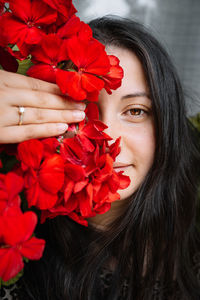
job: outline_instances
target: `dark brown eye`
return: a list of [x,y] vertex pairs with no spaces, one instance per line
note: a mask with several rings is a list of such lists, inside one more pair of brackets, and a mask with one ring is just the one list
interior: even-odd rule
[[140,114],[144,111],[142,109],[138,108],[134,108],[130,109],[130,114],[133,115],[137,116],[142,115]]
[[130,115],[137,116],[143,115],[144,114],[144,110],[139,108],[135,108],[128,110]]

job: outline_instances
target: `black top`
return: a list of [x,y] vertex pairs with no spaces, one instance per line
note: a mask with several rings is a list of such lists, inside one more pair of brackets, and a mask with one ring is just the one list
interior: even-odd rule
[[[162,284],[158,279],[155,283],[150,293],[152,294],[152,300],[182,300],[182,299],[177,283],[174,281],[170,286]],[[95,295],[95,300],[112,300],[108,298],[109,290],[112,280],[112,272],[108,270],[104,269],[100,274],[99,279],[100,287]],[[19,290],[17,284],[7,287],[2,287],[0,291],[0,300],[28,300],[24,299],[20,291],[20,297],[19,294]],[[194,266],[196,275],[200,285],[200,252],[194,256]],[[122,286],[121,287],[121,294],[118,300],[126,300],[126,297],[129,286],[128,278],[125,278]]]

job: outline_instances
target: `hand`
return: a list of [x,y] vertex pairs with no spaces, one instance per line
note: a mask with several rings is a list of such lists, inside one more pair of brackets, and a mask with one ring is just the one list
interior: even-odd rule
[[[73,101],[63,95],[57,85],[40,80],[14,73],[12,73],[0,70],[0,143],[15,143],[34,138],[39,138],[62,135],[68,128],[68,123],[72,123],[79,122],[84,119],[85,115],[84,113],[85,105],[84,103]],[[19,112],[19,107],[24,107],[25,109],[22,118],[22,125],[19,126],[20,117]]]

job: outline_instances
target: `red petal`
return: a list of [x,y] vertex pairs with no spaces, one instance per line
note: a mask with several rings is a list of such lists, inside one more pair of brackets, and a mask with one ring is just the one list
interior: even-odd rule
[[131,181],[129,176],[128,176],[121,174],[122,172],[122,171],[118,173],[118,174],[120,181],[119,189],[123,189],[127,188],[130,184]]
[[119,65],[120,61],[119,61],[118,57],[117,57],[113,55],[108,55],[109,61],[111,66],[115,66]]
[[71,213],[77,209],[78,203],[78,197],[77,199],[76,195],[72,194],[70,198],[65,202],[65,209],[69,212],[67,213]]
[[6,244],[13,246],[19,243],[21,243],[29,239],[33,232],[35,228],[37,222],[37,218],[36,214],[31,211],[29,211],[22,214],[15,216],[6,218],[6,224],[3,235],[4,235],[4,239]]
[[77,214],[73,212],[69,214],[68,217],[69,217],[76,222],[82,225],[87,226],[88,226],[88,222],[81,216],[80,216]]
[[78,32],[81,26],[81,23],[80,18],[74,15],[67,21],[69,22],[64,23],[64,25],[58,30],[57,35],[61,38],[68,38],[72,36]]
[[97,102],[98,100],[99,95],[99,91],[96,90],[96,91],[89,93],[88,91],[87,96],[87,100],[93,102]]
[[42,1],[40,0],[36,0],[32,1],[32,8],[31,15],[32,19],[36,22],[34,23],[40,25],[42,24],[47,25],[51,24],[55,22],[57,18],[57,13]]
[[117,172],[113,172],[112,175],[108,180],[108,182],[107,182],[111,192],[114,193],[119,189],[120,181],[119,176],[115,173]]
[[45,52],[42,46],[42,43],[40,43],[40,44],[32,49],[31,50],[32,59],[33,63],[38,63],[38,62],[42,63],[49,65],[47,64],[51,65],[52,63],[52,61],[51,56],[47,55],[49,54]]
[[81,181],[85,179],[85,171],[83,167],[78,165],[75,165],[70,163],[66,163],[65,166],[65,171],[66,175],[74,181]]
[[13,278],[23,269],[24,265],[21,255],[16,249],[10,248],[0,248],[0,279],[1,277],[3,281],[7,281]]
[[23,178],[12,172],[10,172],[6,174],[5,180],[5,184],[9,193],[10,200],[11,199],[12,199],[20,193],[23,187],[24,183],[24,182]]
[[[68,138],[63,141],[65,147],[65,151],[68,152],[69,156],[69,160],[71,157],[73,162],[73,157],[76,165],[77,164],[78,164],[78,160],[82,165],[82,160],[85,155],[85,151],[84,153],[83,149],[80,144],[76,139],[72,138]],[[68,157],[65,158],[68,160]],[[69,161],[71,161],[70,159]],[[76,164],[76,160],[77,162]]]
[[120,200],[120,195],[117,193],[113,193],[109,192],[108,197],[108,199],[106,201],[111,203],[115,201]]
[[70,72],[61,70],[57,70],[56,75],[56,81],[61,90],[63,94],[67,94],[66,93],[71,97],[76,100],[82,100],[86,99],[86,92],[82,89],[81,82],[81,76],[76,72]]
[[22,2],[21,0],[10,0],[9,3],[9,8],[11,9],[12,13],[20,19],[24,21],[25,21],[29,18],[31,18],[31,0],[27,0]]
[[109,154],[105,154],[105,157],[103,154],[101,158],[100,157],[100,161],[99,165],[101,168],[100,173],[98,177],[99,178],[97,179],[102,181],[108,179],[108,176],[111,176],[113,171],[113,160]]
[[53,83],[56,83],[56,77],[55,70],[52,66],[45,64],[40,63],[40,64],[35,65],[30,67],[27,72],[27,75],[31,77],[39,79]]
[[20,249],[20,253],[25,257],[32,260],[37,260],[41,258],[44,250],[45,245],[45,241],[43,239],[39,239],[35,237],[32,237],[30,240],[26,241],[21,245]]
[[57,193],[61,188],[64,182],[64,165],[62,157],[59,155],[55,154],[45,159],[42,164],[39,173],[39,182],[42,188],[46,190],[47,192],[52,193]]
[[111,203],[105,203],[101,204],[97,203],[94,208],[95,212],[99,214],[103,214],[108,211],[111,207]]
[[93,152],[95,150],[95,146],[93,144],[86,136],[82,135],[78,135],[80,134],[76,135],[76,140],[78,140],[78,141],[82,147],[85,152]]
[[[26,37],[23,41],[24,42],[31,45],[34,44],[38,44],[41,40],[44,35],[44,34],[41,30],[36,27],[29,28],[27,27]],[[21,41],[22,42],[22,38]]]
[[85,111],[86,115],[90,121],[95,120],[93,119],[99,120],[99,112],[98,107],[96,103],[88,103],[86,108]]
[[83,73],[81,77],[81,84],[83,88],[89,92],[92,92],[96,90],[101,90],[104,86],[104,81],[96,76],[86,73]]
[[31,167],[37,169],[39,168],[43,155],[43,145],[40,141],[36,140],[28,140],[30,141],[25,141],[19,144],[18,147],[18,155],[20,160],[29,167]]
[[80,191],[82,192],[76,194],[77,199],[79,204],[80,212],[83,217],[91,217],[93,215],[91,201],[90,196],[83,191]]
[[44,146],[44,156],[45,158],[51,156],[56,153],[56,151],[59,145],[59,143],[57,139],[58,138],[46,138],[42,140],[42,142]]
[[45,209],[49,209],[53,207],[57,202],[58,198],[58,196],[57,194],[53,194],[48,192],[41,188],[40,189],[38,196],[36,207],[37,207],[42,210]]
[[108,146],[109,148],[109,152],[111,156],[113,159],[114,161],[116,157],[120,152],[121,150],[120,145],[121,137],[117,138],[116,140],[112,145]]
[[[58,57],[60,49],[62,46],[63,42],[57,35],[53,34],[49,34],[42,39],[41,45],[40,45],[32,52],[34,56],[34,58],[38,60],[39,61],[49,64],[56,64],[58,61]],[[67,54],[65,54],[65,59],[67,59]]]
[[[17,44],[20,40],[23,44],[29,31],[29,29],[26,24],[23,23],[18,20],[13,18],[11,14],[10,15],[8,14],[3,20],[2,25],[1,23],[2,29],[1,27],[2,33],[3,34],[5,34],[7,31],[7,37],[6,35],[7,41],[8,43]],[[6,29],[9,28],[9,31]]]
[[80,181],[76,183],[75,182],[74,189],[74,193],[77,193],[81,191],[88,183],[88,179],[82,181]]
[[75,13],[77,12],[77,11],[72,3],[72,0],[44,0],[44,2],[45,2],[53,8],[60,12],[63,16],[64,15],[67,19]]
[[95,74],[100,76],[105,75],[109,72],[110,68],[110,65],[108,57],[104,49],[104,45],[102,48],[102,44],[97,41],[98,40],[93,40],[89,45],[87,56],[88,56],[88,63],[86,68],[86,72]]
[[87,41],[91,40],[93,34],[92,31],[91,27],[87,24],[86,24],[83,22],[81,22],[81,27],[78,32],[78,35],[79,39],[84,41],[89,40]]
[[29,186],[26,190],[26,196],[28,204],[29,207],[34,206],[36,205],[38,198],[40,190],[40,187],[38,182],[33,183],[35,184]]
[[64,198],[65,202],[67,202],[73,191],[75,183],[74,182],[74,181],[67,178],[66,181],[66,183],[64,187]]

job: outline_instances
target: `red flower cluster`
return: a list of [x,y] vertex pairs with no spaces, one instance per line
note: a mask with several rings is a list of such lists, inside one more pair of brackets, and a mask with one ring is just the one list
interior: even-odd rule
[[123,74],[123,70],[119,65],[119,61],[109,57],[106,53],[104,46],[92,37],[92,32],[89,26],[83,22],[74,14],[76,11],[70,0],[27,0],[23,1],[17,0],[9,0],[10,11],[3,14],[0,21],[1,32],[0,33],[0,46],[5,46],[5,38],[7,44],[17,45],[20,51],[8,51],[18,59],[26,58],[30,54],[34,65],[28,70],[27,75],[58,84],[62,92],[75,100],[82,100],[97,101],[99,92],[104,86],[108,92],[120,86]]
[[64,172],[65,176],[64,183],[60,192],[57,203],[51,208],[47,209],[42,212],[41,221],[44,222],[47,217],[50,218],[60,215],[66,215],[78,222],[84,225],[88,225],[86,219],[95,215],[104,213],[109,210],[112,202],[119,199],[120,197],[116,190],[126,188],[130,183],[130,179],[121,172],[118,173],[113,170],[113,162],[120,151],[119,145],[120,139],[116,140],[110,147],[108,141],[112,139],[105,133],[103,131],[107,126],[96,119],[91,118],[98,115],[96,104],[89,103],[86,111],[89,121],[84,120],[79,124],[79,128],[74,137],[62,139],[58,148],[61,156],[64,162]]
[[[129,177],[113,170],[113,162],[120,151],[120,138],[110,145],[109,141],[113,139],[103,131],[108,127],[99,121],[98,108],[94,102],[98,100],[99,91],[104,87],[109,94],[120,86],[123,75],[123,71],[119,64],[118,58],[106,54],[104,46],[93,37],[91,28],[75,16],[76,10],[71,0],[12,0],[6,1],[0,0],[0,44],[0,64],[6,70],[16,72],[21,60],[31,60],[32,65],[25,74],[53,83],[57,83],[63,94],[77,101],[87,100],[89,103],[86,109],[86,119],[78,124],[69,126],[69,133],[65,136],[40,140],[31,140],[20,143],[15,151],[11,150],[8,154],[15,155],[17,160],[12,170],[5,174],[4,159],[0,160],[0,166],[3,174],[0,174],[0,279],[6,281],[16,276],[23,268],[23,259],[39,259],[42,255],[44,248],[45,241],[34,237],[33,233],[37,222],[37,216],[31,211],[22,211],[22,207],[28,206],[28,210],[41,210],[41,222],[59,215],[66,215],[78,223],[87,226],[87,218],[104,213],[110,209],[112,202],[119,199],[118,190],[126,188],[130,182]],[[0,153],[4,153],[8,149],[6,146],[0,149]],[[5,1],[9,5],[9,9],[2,8]],[[22,205],[24,200],[26,206]]]
[[10,172],[5,175],[0,173],[0,278],[5,281],[6,281],[14,277],[22,270],[24,265],[23,260],[24,257],[30,259],[40,259],[44,249],[45,241],[32,236],[34,230],[37,222],[37,216],[32,212],[28,212],[22,213],[20,206],[21,200],[18,193],[22,190],[24,183],[22,177],[13,172]]

